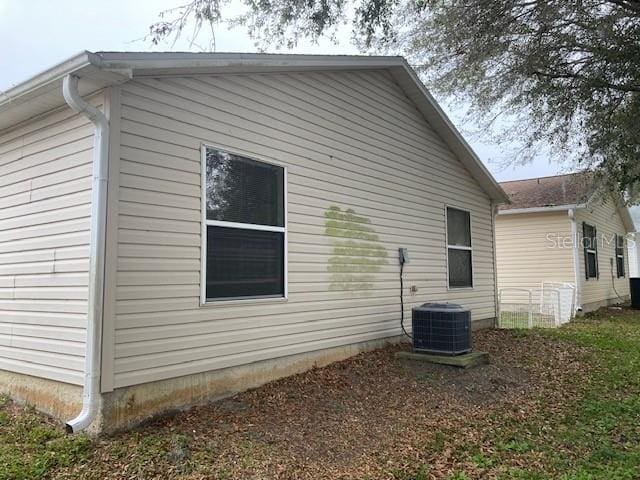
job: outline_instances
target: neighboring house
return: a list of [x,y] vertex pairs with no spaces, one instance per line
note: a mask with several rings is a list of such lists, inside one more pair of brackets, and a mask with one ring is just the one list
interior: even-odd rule
[[500,207],[496,221],[496,248],[498,279],[498,287],[505,301],[521,296],[515,289],[539,290],[544,282],[572,283],[576,288],[576,310],[585,312],[626,300],[629,294],[629,262],[626,244],[628,234],[635,230],[629,211],[615,196],[605,198],[596,192],[588,174],[569,174],[556,176],[505,182],[500,184],[510,197],[511,203]]
[[[637,232],[630,235],[628,241],[629,265],[629,271],[630,277],[640,277],[640,233]],[[634,206],[629,209],[635,226],[640,225],[640,206]]]
[[411,307],[429,301],[457,302],[471,309],[474,326],[492,325],[496,316],[493,223],[495,205],[508,198],[401,57],[379,57],[161,53],[94,53],[85,52],[10,90],[0,100],[0,388],[68,422],[68,429],[111,430],[137,422],[149,415],[214,399],[400,339],[399,247],[407,248],[410,261],[404,268],[405,319],[409,323]]

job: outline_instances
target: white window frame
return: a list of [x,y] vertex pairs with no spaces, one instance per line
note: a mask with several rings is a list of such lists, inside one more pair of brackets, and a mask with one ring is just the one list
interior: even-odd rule
[[[599,280],[599,264],[598,253],[597,248],[592,248],[593,246],[591,243],[591,236],[590,241],[589,247],[586,247],[583,249],[587,258],[585,258],[585,280],[588,281],[594,280],[597,281]],[[590,276],[588,269],[588,255],[593,253],[595,260],[595,276]],[[587,226],[595,230],[596,231],[595,240],[597,247],[597,229],[595,225],[584,222],[583,223]],[[583,230],[584,232],[584,225]]]
[[[200,306],[225,305],[237,303],[261,303],[280,302],[288,300],[288,170],[286,165],[276,161],[258,157],[254,154],[235,149],[231,150],[225,147],[202,143],[201,148],[201,271]],[[278,232],[283,233],[283,260],[284,264],[283,295],[269,296],[236,297],[215,299],[207,299],[206,294],[207,254],[207,226],[213,226],[251,230]],[[283,169],[283,191],[284,227],[211,220],[207,219],[206,200],[206,157],[207,149],[217,150],[233,155],[239,156],[262,163],[279,167]]]
[[[445,231],[446,270],[446,282],[447,290],[456,290],[473,289],[475,282],[475,272],[473,248],[473,238],[472,215],[470,210],[454,205],[445,204],[444,209]],[[471,252],[471,286],[450,286],[449,271],[449,249],[463,250]],[[449,245],[448,240],[448,217],[447,212],[450,208],[468,213],[469,217],[470,246],[465,246]]]
[[[624,253],[626,248],[625,241],[625,236],[616,234],[615,237],[615,242],[616,242],[614,251],[616,259],[616,278],[626,278],[626,271],[625,258]],[[619,274],[618,261],[620,259],[622,259],[622,275]],[[618,248],[618,239],[622,240],[622,247]],[[618,254],[619,249],[622,253]]]

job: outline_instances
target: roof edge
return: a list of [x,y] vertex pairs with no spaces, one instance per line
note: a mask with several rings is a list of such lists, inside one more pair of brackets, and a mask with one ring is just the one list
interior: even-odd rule
[[55,81],[66,75],[74,72],[89,65],[100,66],[100,58],[95,54],[88,51],[83,51],[66,60],[34,75],[28,79],[4,91],[0,91],[0,107],[45,86],[50,83]]
[[620,206],[618,209],[621,215],[624,224],[628,232],[636,232],[637,228],[633,219],[629,211],[628,207],[624,206]]
[[552,206],[542,207],[536,207],[518,208],[499,210],[497,215],[511,215],[516,214],[539,213],[544,213],[551,212],[564,211],[576,208],[584,208],[587,204],[567,204],[563,205]]
[[[467,168],[471,169],[471,175],[479,181],[478,177],[484,177],[487,181],[486,183],[480,182],[484,190],[488,194],[495,204],[509,204],[510,200],[508,195],[489,171],[459,131],[451,121],[447,115],[419,78],[416,72],[408,63],[404,57],[400,57],[402,61],[402,66],[405,72],[412,80],[422,95],[427,101],[431,109],[433,109],[442,125],[442,127],[451,133],[451,139],[444,139],[449,146],[459,156],[465,157],[469,162],[463,162]],[[451,141],[455,142],[459,147],[459,149],[453,148]]]
[[572,176],[578,174],[585,173],[585,171],[577,171],[573,172],[561,173],[553,175],[549,175],[529,177],[525,178],[517,179],[505,180],[498,183],[502,184],[521,182],[554,178],[566,176]]
[[465,167],[494,204],[509,203],[508,196],[460,133],[421,81],[403,56],[330,55],[231,53],[157,52],[95,52],[84,51],[44,71],[0,94],[0,112],[11,109],[55,88],[64,76],[76,72],[102,79],[101,86],[117,83],[136,76],[168,74],[172,71],[180,73],[190,71],[210,71],[225,73],[256,71],[272,72],[293,69],[305,70],[332,69],[384,69],[391,73],[405,93]]

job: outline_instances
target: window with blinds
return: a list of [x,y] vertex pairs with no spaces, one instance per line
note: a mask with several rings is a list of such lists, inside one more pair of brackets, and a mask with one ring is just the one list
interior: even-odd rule
[[205,152],[205,192],[206,222],[205,275],[206,280],[205,295],[207,301],[230,299],[284,297],[286,288],[285,250],[286,246],[285,171],[283,167],[259,161],[217,149],[206,147]]

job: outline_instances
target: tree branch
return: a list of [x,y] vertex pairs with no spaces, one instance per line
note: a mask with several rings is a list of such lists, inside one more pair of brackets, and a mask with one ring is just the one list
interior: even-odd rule
[[615,90],[627,93],[640,92],[640,85],[630,85],[632,86],[619,85],[608,82],[600,78],[591,78],[571,73],[555,73],[545,72],[538,70],[533,70],[531,73],[542,77],[556,79],[574,79],[593,84],[595,89],[608,89]]

